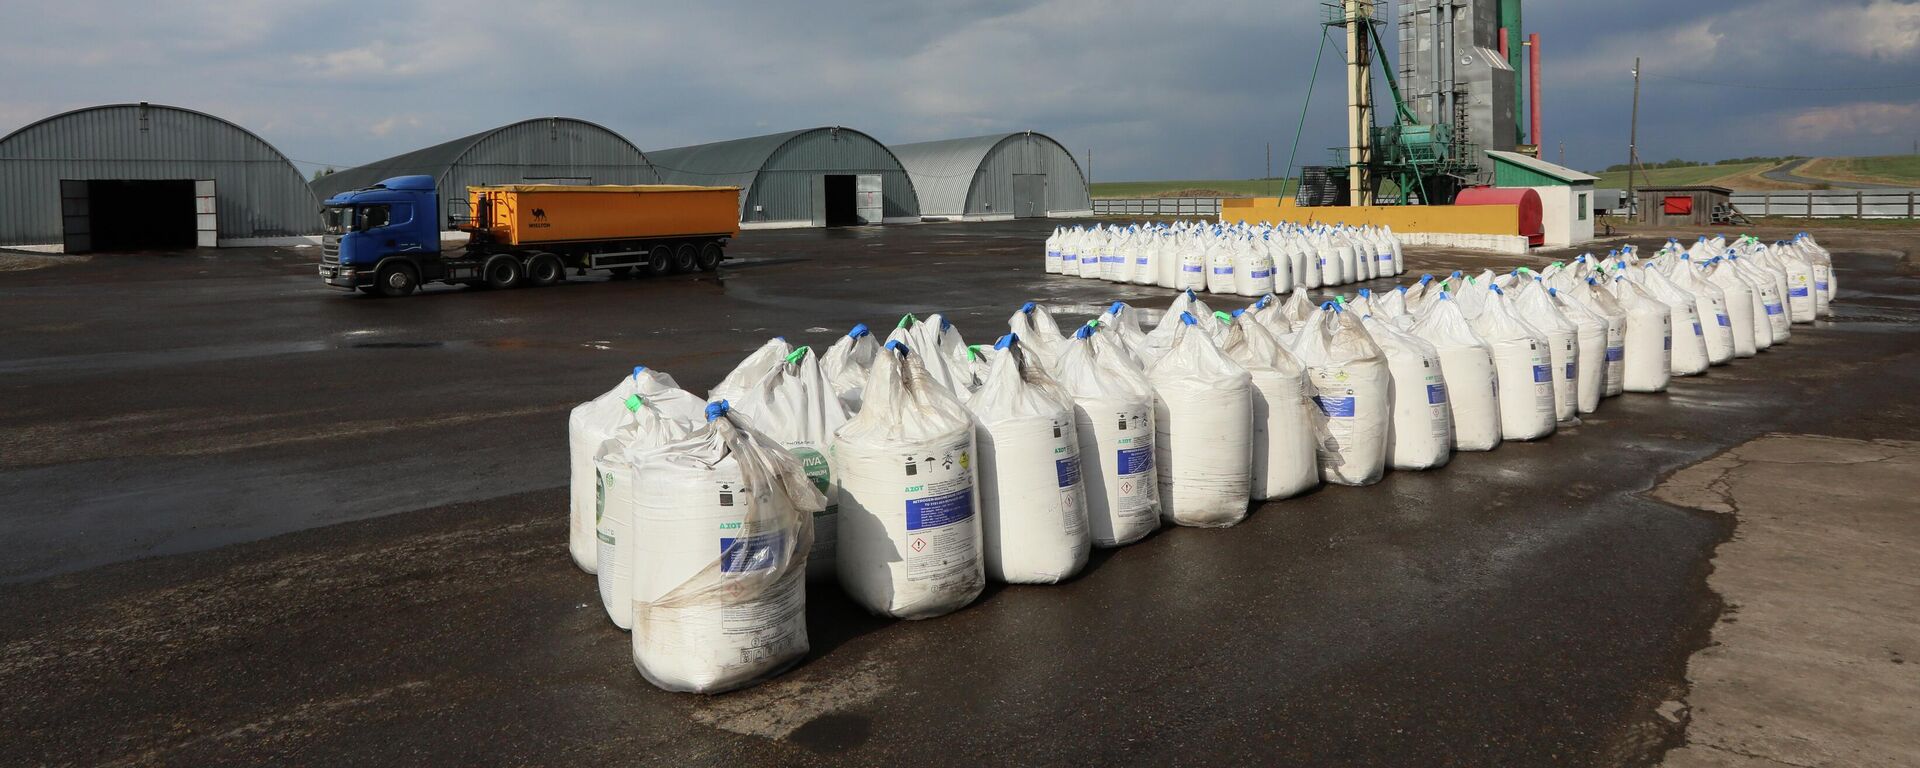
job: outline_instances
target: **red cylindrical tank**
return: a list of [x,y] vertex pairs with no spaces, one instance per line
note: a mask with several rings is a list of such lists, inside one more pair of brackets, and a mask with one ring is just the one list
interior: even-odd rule
[[1534,145],[1544,151],[1545,143],[1541,135],[1541,105],[1540,101],[1541,87],[1541,54],[1540,37],[1536,32],[1528,37],[1529,57],[1528,90],[1528,105],[1530,120],[1530,130],[1529,137]]
[[1544,245],[1544,227],[1543,204],[1537,191],[1527,188],[1472,187],[1459,191],[1454,201],[1454,205],[1512,205],[1518,208],[1519,235],[1526,236],[1530,244],[1535,246]]

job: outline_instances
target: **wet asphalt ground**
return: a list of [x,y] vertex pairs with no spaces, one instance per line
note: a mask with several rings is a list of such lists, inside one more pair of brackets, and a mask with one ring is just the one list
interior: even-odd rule
[[[1651,395],[1624,395],[1546,441],[1457,456],[1446,468],[1261,506],[1247,522],[1228,530],[1167,530],[1126,549],[1099,553],[1081,578],[1056,587],[992,587],[975,606],[936,620],[894,623],[865,616],[829,586],[809,592],[810,657],[798,668],[759,688],[711,698],[657,692],[631,668],[627,637],[604,620],[592,583],[566,556],[565,412],[643,362],[702,392],[771,334],[823,348],[855,321],[883,328],[904,312],[945,311],[973,342],[991,340],[1020,301],[1044,298],[1078,318],[1117,298],[1159,309],[1171,292],[1041,274],[1042,222],[747,233],[719,274],[496,292],[444,288],[401,301],[327,292],[312,274],[313,249],[115,256],[0,277],[0,686],[0,764],[653,764],[658,765],[1083,764],[1642,765],[1682,736],[1655,708],[1682,693],[1685,663],[1721,610],[1703,578],[1732,521],[1642,498],[1665,475],[1768,431],[1915,440],[1920,298],[1904,235],[1865,235],[1851,248],[1833,239],[1843,293],[1838,320],[1794,328],[1793,343]],[[1548,260],[1415,251],[1412,274]]]

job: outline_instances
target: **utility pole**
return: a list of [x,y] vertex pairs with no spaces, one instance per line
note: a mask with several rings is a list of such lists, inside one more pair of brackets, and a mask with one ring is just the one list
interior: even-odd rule
[[1264,178],[1271,180],[1273,176],[1271,169],[1272,161],[1271,146],[1270,140],[1266,145],[1265,175]]
[[1566,161],[1565,154],[1565,143],[1562,139],[1559,143],[1559,164],[1565,166]]
[[1085,150],[1086,160],[1087,183],[1092,184],[1094,179],[1093,170],[1093,165],[1091,148],[1090,147]]
[[1630,129],[1627,196],[1636,221],[1639,217],[1638,202],[1636,191],[1636,171],[1639,164],[1637,152],[1637,123],[1639,99],[1641,60],[1636,56],[1633,72],[1634,82]]

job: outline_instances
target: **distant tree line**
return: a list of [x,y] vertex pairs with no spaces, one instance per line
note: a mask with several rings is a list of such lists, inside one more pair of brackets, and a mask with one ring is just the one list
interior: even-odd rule
[[[1765,163],[1771,164],[1806,158],[1803,156],[1759,156],[1732,158],[1711,162],[1705,162],[1675,159],[1657,163],[1646,163],[1641,166],[1647,169],[1659,169]],[[1628,164],[1623,163],[1609,166],[1603,172],[1623,172],[1631,169]]]

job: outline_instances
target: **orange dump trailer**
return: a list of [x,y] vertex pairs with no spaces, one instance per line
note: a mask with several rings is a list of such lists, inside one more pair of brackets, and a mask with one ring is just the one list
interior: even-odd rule
[[671,185],[587,186],[520,184],[468,188],[472,230],[494,242],[519,246],[661,238],[732,237],[738,234],[738,188]]

